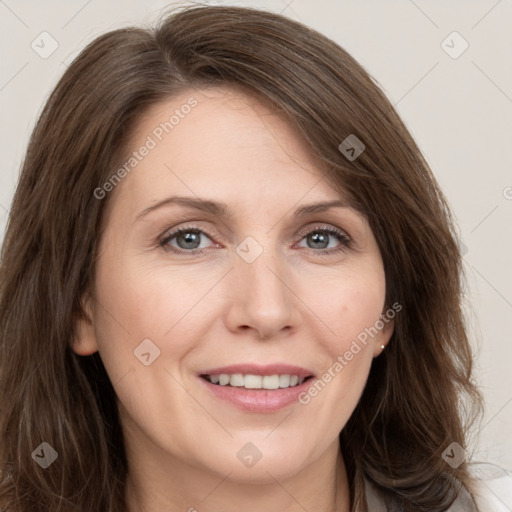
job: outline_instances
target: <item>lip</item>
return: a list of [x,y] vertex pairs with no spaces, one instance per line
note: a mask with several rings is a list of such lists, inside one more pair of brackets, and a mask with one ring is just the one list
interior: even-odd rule
[[198,375],[199,379],[209,392],[219,399],[245,412],[270,413],[278,411],[298,402],[300,394],[304,392],[310,385],[313,379],[309,378],[299,385],[292,387],[272,390],[262,389],[246,389],[242,387],[233,387],[214,384],[204,378],[205,375],[232,374],[239,373],[243,374],[262,375],[289,374],[301,377],[314,377],[313,372],[300,367],[283,364],[275,364],[262,366],[253,364],[245,364],[243,365],[234,365],[210,369]]

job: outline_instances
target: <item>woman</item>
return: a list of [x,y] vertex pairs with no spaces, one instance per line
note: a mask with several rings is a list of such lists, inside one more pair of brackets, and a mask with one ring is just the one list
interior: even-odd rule
[[73,62],[52,93],[32,136],[13,203],[2,254],[0,301],[0,476],[0,506],[7,511],[235,511],[477,510],[482,500],[466,459],[466,434],[480,407],[480,395],[472,380],[472,359],[461,309],[462,266],[451,213],[431,171],[392,106],[361,66],[334,42],[296,22],[268,12],[234,7],[193,7],[167,17],[155,30],[121,29],[96,38]]

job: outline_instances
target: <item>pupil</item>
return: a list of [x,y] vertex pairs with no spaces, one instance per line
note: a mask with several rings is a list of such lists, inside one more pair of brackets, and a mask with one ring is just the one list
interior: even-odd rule
[[[198,247],[199,243],[199,234],[200,233],[191,231],[184,234],[180,234],[177,239],[178,241],[178,245],[182,248],[190,249],[194,249]],[[185,245],[183,248],[183,245],[179,243],[180,240],[184,240]],[[188,244],[192,244],[193,246],[188,245]]]
[[322,247],[313,247],[316,248],[326,248],[328,244],[327,235],[325,234],[317,232],[311,235],[310,236],[310,240],[312,240],[313,244],[317,244],[320,243],[320,245],[324,244],[324,246]]

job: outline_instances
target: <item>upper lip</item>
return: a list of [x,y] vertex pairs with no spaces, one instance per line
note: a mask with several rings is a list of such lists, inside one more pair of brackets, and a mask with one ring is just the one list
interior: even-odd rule
[[240,374],[249,375],[260,375],[264,376],[277,375],[295,375],[306,378],[315,374],[311,371],[304,368],[287,364],[275,363],[273,364],[264,365],[252,364],[243,364],[223,366],[210,369],[200,372],[200,375]]

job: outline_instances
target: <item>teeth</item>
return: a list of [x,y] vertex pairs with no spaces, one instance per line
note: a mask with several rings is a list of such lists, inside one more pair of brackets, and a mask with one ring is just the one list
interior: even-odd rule
[[263,379],[263,383],[262,385],[264,389],[278,389],[279,387],[279,375],[273,375],[271,376],[264,376]]
[[281,388],[285,388],[290,386],[290,383],[291,379],[290,375],[280,375],[279,378],[279,387]]
[[241,387],[248,389],[267,389],[271,390],[275,389],[293,387],[302,384],[306,378],[288,374],[282,375],[277,374],[268,376],[255,375],[249,374],[245,375],[241,374],[221,374],[219,375],[211,375],[207,376],[208,380],[214,384],[218,384],[222,386]]
[[245,376],[244,377],[244,382],[243,387],[250,389],[260,389],[264,386],[262,386],[263,380],[262,376],[254,375],[247,375]]
[[240,387],[244,386],[244,376],[241,374],[234,374],[229,377],[229,385],[232,386],[236,387]]
[[228,384],[230,383],[230,379],[229,375],[225,374],[221,374],[219,377],[219,384],[223,386]]

